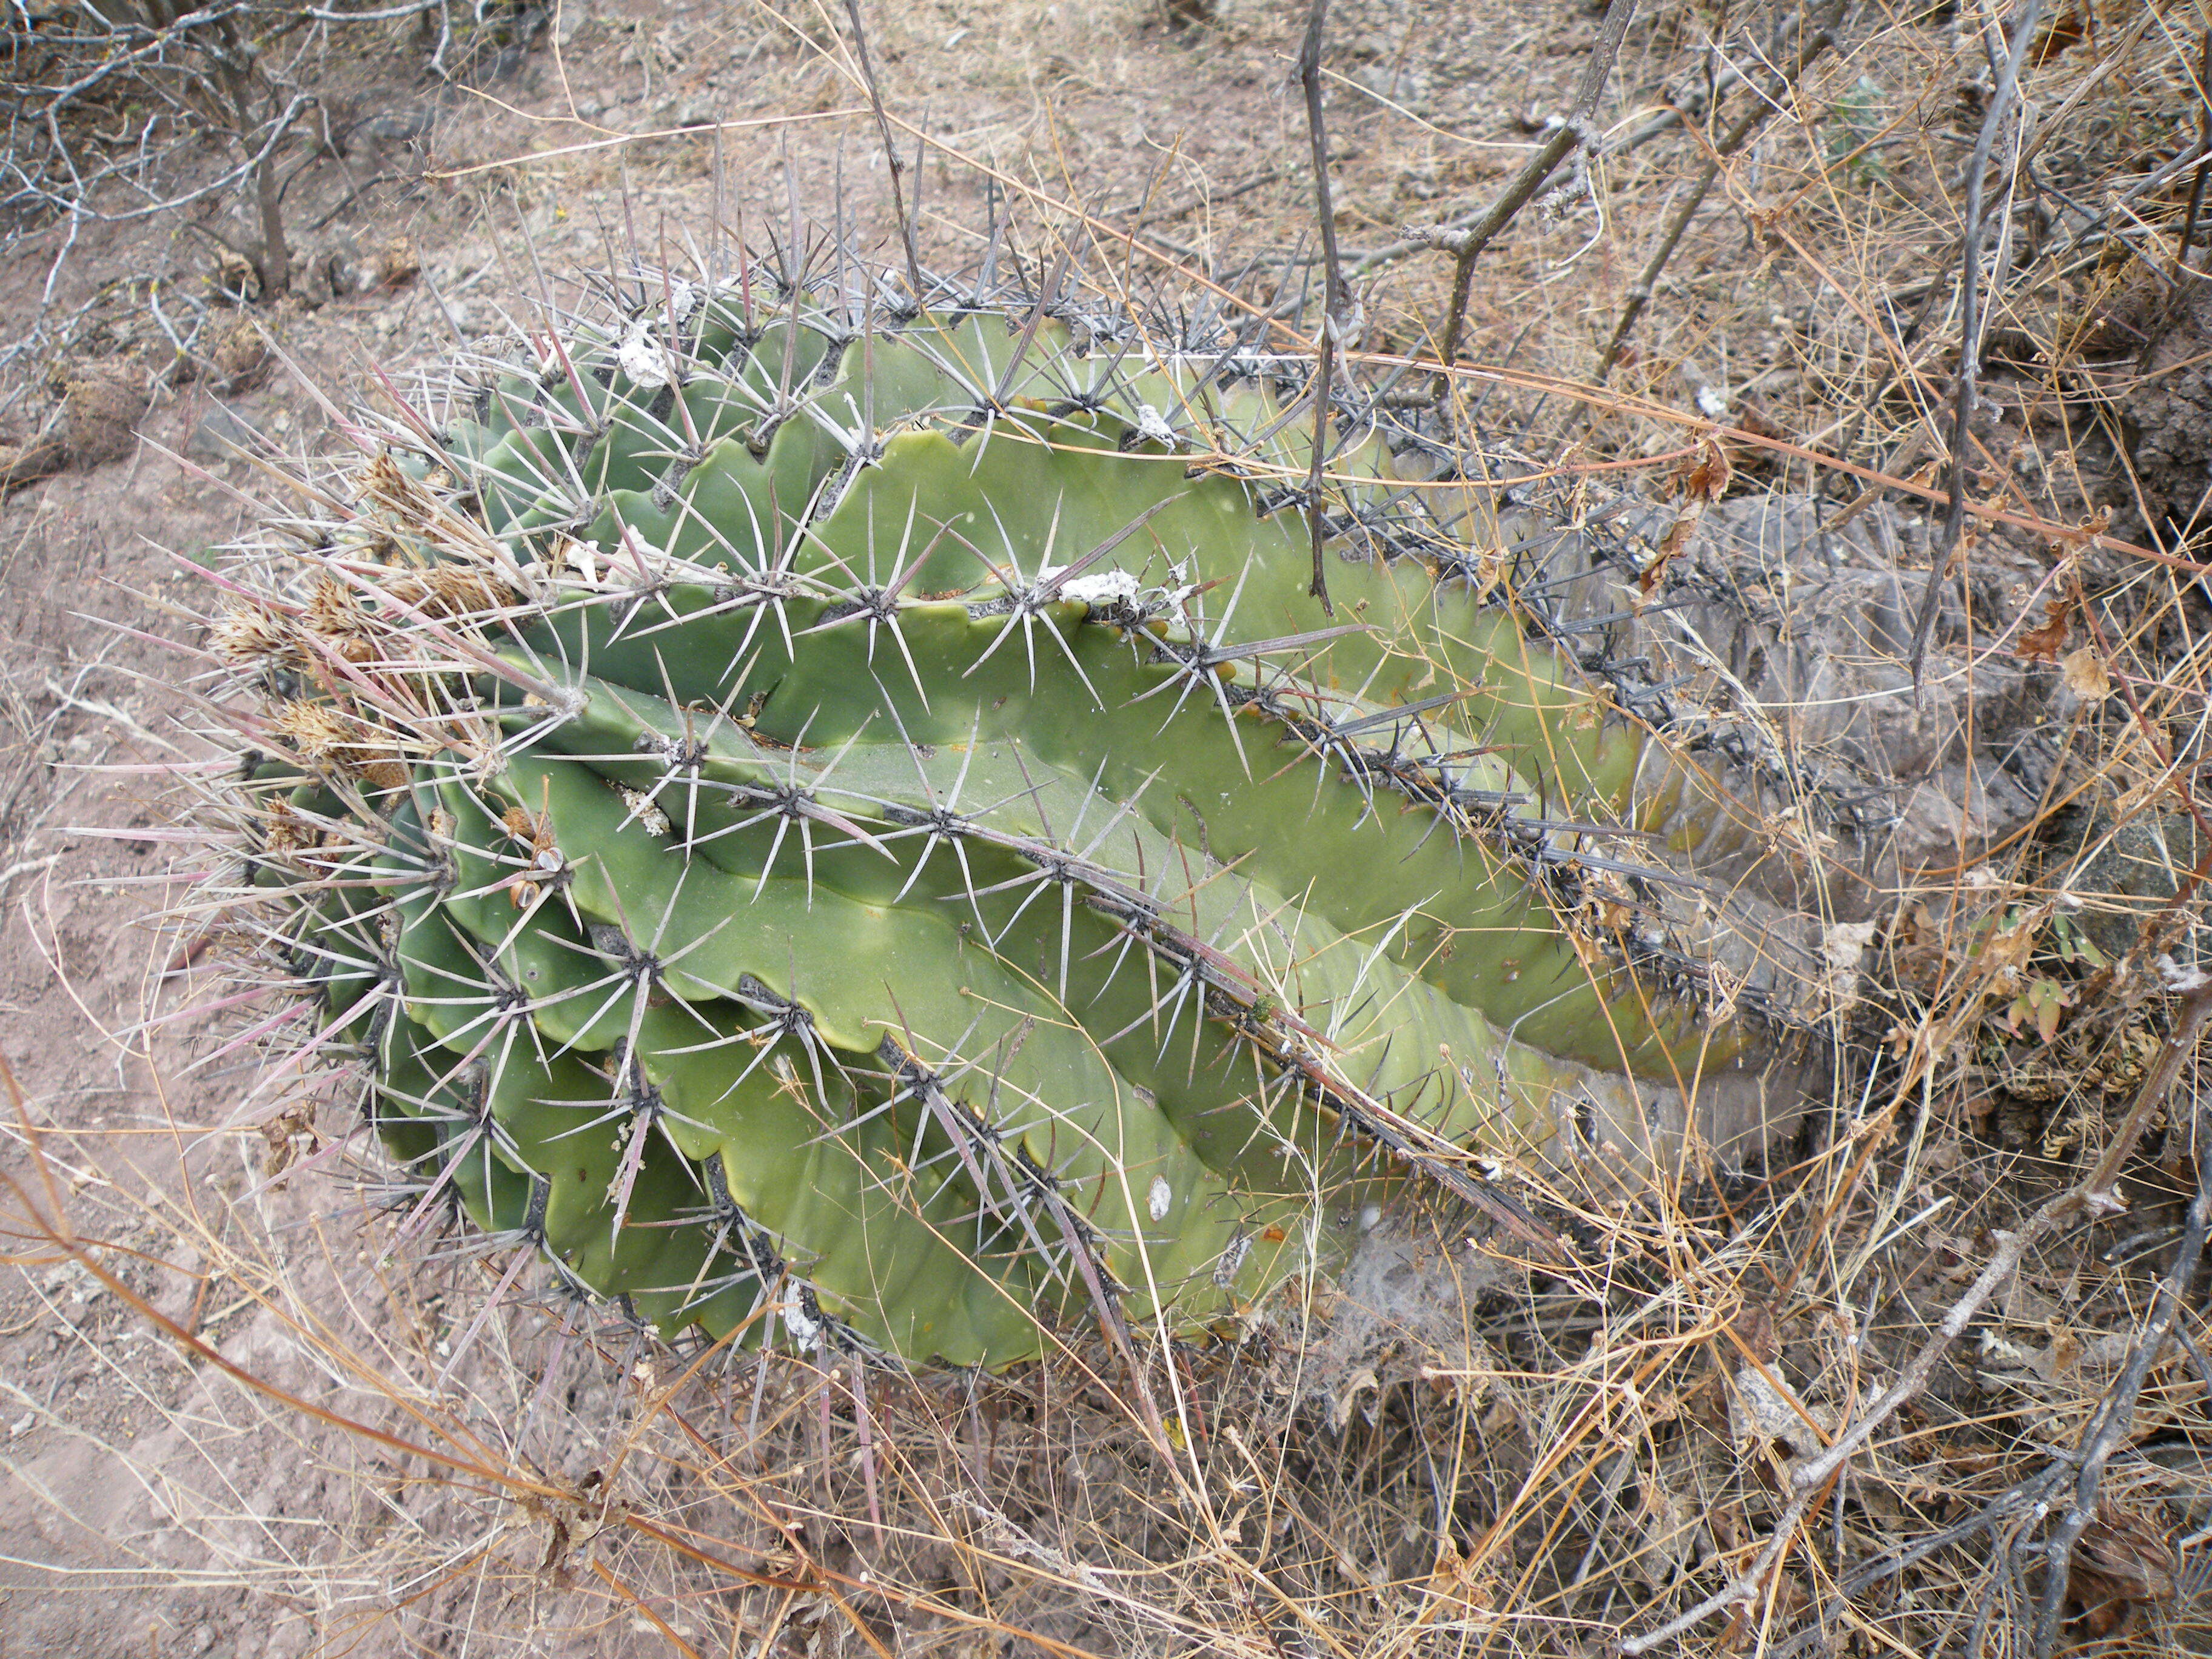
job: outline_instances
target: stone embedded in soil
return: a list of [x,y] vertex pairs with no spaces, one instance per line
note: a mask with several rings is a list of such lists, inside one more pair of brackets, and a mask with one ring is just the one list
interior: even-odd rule
[[186,445],[187,453],[197,458],[220,460],[234,459],[240,452],[252,452],[258,443],[252,426],[222,404],[210,407],[193,428]]
[[[2112,398],[2129,444],[2134,478],[2140,486],[2142,509],[2153,516],[2152,533],[2166,528],[2155,520],[2190,526],[2202,520],[2212,495],[2212,297],[2198,283],[2192,301],[2177,313],[2168,313],[2162,287],[2148,285],[2125,292],[2103,318],[2100,344],[2120,356],[2113,361]],[[2118,502],[2118,530],[2136,532],[2135,491],[2130,489]],[[2146,337],[2155,339],[2148,362],[2141,362],[2141,346]]]
[[141,365],[121,358],[72,366],[64,378],[64,433],[72,460],[88,467],[130,456],[137,446],[136,425],[147,409],[150,395],[150,377]]
[[[2146,926],[2172,902],[2207,849],[2189,815],[2143,813],[2118,824],[2108,813],[2081,814],[2063,844],[2069,862],[2061,871],[2066,890],[2084,901],[2075,923],[2099,949],[2114,961],[2136,946]],[[2165,953],[2183,963],[2201,961],[2198,937],[2203,927],[2193,920],[2166,945]]]

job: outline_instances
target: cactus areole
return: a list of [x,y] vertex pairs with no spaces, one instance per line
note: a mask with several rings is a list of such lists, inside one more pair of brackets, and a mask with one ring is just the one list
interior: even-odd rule
[[[868,1351],[918,1364],[1004,1365],[1097,1315],[1187,1333],[1234,1327],[1340,1254],[1393,1183],[1487,1159],[1680,1158],[1700,1091],[1753,1075],[1772,1048],[1778,990],[1668,921],[1666,850],[1697,842],[1695,791],[1648,713],[1545,629],[1534,546],[1468,450],[1340,385],[1316,501],[1311,365],[1216,325],[1170,328],[1088,302],[953,288],[900,310],[879,272],[793,283],[759,266],[717,282],[646,273],[599,325],[568,324],[463,377],[441,414],[408,414],[347,477],[338,522],[278,526],[229,571],[215,639],[250,755],[234,800],[260,925],[313,1004],[311,1060],[356,1069],[371,1122],[422,1212],[449,1205],[665,1330]],[[1317,512],[1332,613],[1308,593]]]

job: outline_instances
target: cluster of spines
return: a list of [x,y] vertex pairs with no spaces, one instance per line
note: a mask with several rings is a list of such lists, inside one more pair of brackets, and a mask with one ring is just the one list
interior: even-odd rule
[[[390,854],[391,846],[358,828],[378,816],[366,801],[342,820],[301,811],[291,798],[318,785],[290,766],[252,755],[238,793],[258,808],[239,815],[234,826],[245,844],[239,880],[246,895],[283,894],[291,913],[261,930],[283,971],[309,1003],[328,1008],[324,1027],[307,1049],[361,1079],[359,1121],[384,1141],[393,1174],[371,1186],[375,1205],[397,1217],[401,1238],[472,1218],[485,1230],[481,1249],[547,1261],[568,1298],[597,1304],[606,1293],[570,1267],[546,1227],[552,1182],[530,1169],[490,1104],[484,1046],[455,1058],[420,1091],[392,1086],[390,1046],[404,1024],[405,973],[388,914],[408,890],[384,887],[387,902],[353,910],[340,922],[317,908],[336,891],[367,880],[368,859]],[[770,1234],[749,1218],[731,1195],[719,1154],[693,1163],[701,1187],[697,1208],[643,1225],[694,1229],[708,1241],[698,1270],[686,1284],[643,1286],[612,1297],[626,1323],[648,1329],[635,1306],[639,1292],[678,1296],[662,1327],[682,1325],[691,1310],[733,1289],[748,1292],[739,1324],[775,1310],[804,1345],[896,1364],[846,1322],[823,1312],[811,1287],[792,1273]],[[611,1190],[611,1229],[618,1233],[641,1153],[666,1109],[617,1042],[603,1070],[610,1074],[609,1110],[565,1129],[559,1139],[620,1121],[623,1190]],[[484,961],[490,1030],[527,1031],[530,999]],[[592,944],[641,989],[653,973],[615,929],[597,929]],[[745,987],[753,1000],[805,1035],[805,1012],[761,986]],[[449,862],[428,848],[421,859],[422,888],[442,895],[453,885]],[[316,842],[270,848],[267,824],[314,824]]]
[[[1146,406],[1162,423],[1155,434],[1132,425],[1125,444],[1150,435],[1197,453],[1188,476],[1215,473],[1253,480],[1255,514],[1319,511],[1325,539],[1344,556],[1419,561],[1465,584],[1482,604],[1501,608],[1610,692],[1620,710],[1686,757],[1710,757],[1778,803],[1808,805],[1828,825],[1864,836],[1894,822],[1893,793],[1836,757],[1820,760],[1782,750],[1761,726],[1683,694],[1683,681],[1644,653],[1623,654],[1618,642],[1640,615],[1577,616],[1557,597],[1582,574],[1545,568],[1559,555],[1639,581],[1664,527],[1665,511],[1620,498],[1591,513],[1571,487],[1546,486],[1547,471],[1504,445],[1455,430],[1453,405],[1390,399],[1389,389],[1341,376],[1331,387],[1333,442],[1325,465],[1373,437],[1423,463],[1423,487],[1457,483],[1496,491],[1500,508],[1525,515],[1540,527],[1496,548],[1475,549],[1444,531],[1413,488],[1352,501],[1310,500],[1302,471],[1247,459],[1293,423],[1280,413],[1249,431]],[[1266,350],[1268,319],[1247,318],[1233,327],[1215,311],[1138,319],[1123,307],[1063,292],[1057,269],[1036,294],[935,279],[920,303],[878,277],[863,276],[857,305],[841,283],[810,283],[781,258],[725,280],[748,295],[756,281],[770,289],[758,309],[815,331],[824,345],[809,379],[831,378],[842,348],[887,321],[894,329],[927,317],[1005,319],[1030,333],[1044,319],[1066,327],[1078,360],[1106,352],[1104,374],[1068,384],[1041,409],[1048,420],[1111,410],[1132,388],[1116,379],[1125,359],[1198,368],[1187,395],[1198,405],[1210,388],[1252,386],[1291,412],[1310,392],[1311,360],[1297,352]],[[691,278],[641,265],[623,313],[629,325],[706,319],[714,309]],[[667,329],[668,380],[646,413],[655,422],[689,415],[677,391],[701,342]],[[865,422],[845,441],[847,461],[811,502],[799,528],[835,509],[846,482],[872,460]],[[666,502],[705,454],[699,433],[672,431],[655,495]],[[955,434],[987,432],[1005,413],[999,386],[970,382],[967,407],[945,412]],[[803,411],[808,380],[787,379],[746,441],[763,453],[778,426]],[[577,383],[573,354],[550,329],[544,387]],[[544,415],[504,404],[489,378],[472,395],[478,421],[497,404],[521,422]],[[591,492],[581,489],[575,515],[550,527],[582,531],[598,516]],[[730,344],[745,348],[759,337],[750,298]],[[1669,569],[1657,604],[1662,610],[1697,578]],[[1740,610],[1743,596],[1702,586],[1701,596]],[[599,441],[605,427],[576,428],[580,446]]]
[[[391,919],[410,898],[451,899],[459,879],[448,847],[418,840],[397,852],[386,815],[342,761],[323,760],[346,799],[324,811],[295,797],[325,789],[312,773],[282,762],[264,763],[259,811],[245,821],[264,836],[243,872],[264,891],[288,887],[295,908],[284,946],[305,991],[331,1005],[322,1045],[333,1059],[358,1054],[386,1076],[407,980]],[[1282,1070],[1282,1087],[1298,1092],[1474,1197],[1484,1196],[1449,1161],[1440,1162],[1321,1065],[1322,1041],[1206,941],[1171,923],[1158,901],[1071,850],[1036,837],[1006,833],[945,808],[930,815],[890,808],[886,818],[948,840],[982,842],[1029,863],[1040,879],[1114,922],[1172,978],[1154,1011],[1166,1014],[1165,1043],[1187,1014],[1228,1021]],[[368,1117],[393,1144],[402,1170],[434,1165],[413,1188],[410,1226],[464,1200],[505,1238],[545,1247],[546,1184],[542,1176],[510,1176],[525,1161],[488,1103],[483,1056],[497,1034],[536,1036],[528,998],[500,972],[495,948],[471,964],[480,982],[459,1000],[478,1004],[483,1038],[419,1091],[372,1090]],[[908,1096],[927,1102],[992,1206],[1018,1217],[1034,1250],[1063,1259],[1095,1293],[1120,1292],[1080,1218],[1059,1198],[1056,1177],[945,1097],[934,1073],[887,1041],[882,1060],[898,1085],[887,1104]],[[564,1136],[618,1123],[624,1150],[610,1220],[619,1231],[641,1152],[665,1109],[633,1073],[617,1040],[608,1109],[563,1132]],[[585,1024],[622,1000],[641,1012],[666,965],[617,927],[593,924],[583,949],[606,973],[581,989],[606,994]],[[735,1278],[760,1280],[764,1232],[737,1217],[725,1181],[710,1206],[717,1241],[674,1318]],[[518,924],[560,893],[571,873],[564,860],[548,860],[527,813],[509,813]],[[788,1326],[807,1338],[860,1348],[866,1342],[828,1316],[779,1256]],[[743,1002],[820,1060],[804,1009],[756,981],[734,988]],[[662,784],[625,798],[633,817],[665,786],[697,787],[702,744],[637,745],[663,766]],[[384,866],[380,901],[337,922],[317,908],[318,894],[369,884]],[[721,787],[803,825],[814,788],[750,791]],[[718,1279],[708,1273],[713,1255],[732,1237],[745,1240],[744,1262]],[[1054,1238],[1037,1234],[1030,1208],[1050,1219]],[[830,810],[819,821],[852,825]]]

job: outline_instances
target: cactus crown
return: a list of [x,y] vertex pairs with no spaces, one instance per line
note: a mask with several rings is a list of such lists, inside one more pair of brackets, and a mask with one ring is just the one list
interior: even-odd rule
[[[1650,558],[1628,514],[1595,514],[1377,384],[1334,386],[1317,472],[1312,362],[1215,318],[1148,318],[1063,290],[943,283],[921,302],[844,255],[835,270],[636,271],[596,319],[533,335],[463,378],[441,418],[409,411],[349,476],[350,508],[240,559],[215,638],[251,757],[232,804],[263,932],[313,1000],[313,1052],[362,1070],[367,1112],[425,1213],[456,1200],[483,1229],[540,1247],[569,1281],[660,1323],[961,1364],[1008,1363],[1089,1309],[1192,1331],[1249,1311],[1293,1274],[1327,1265],[1410,1166],[1468,1189],[1467,1154],[1629,1164],[1680,1156],[1698,1100],[1741,1097],[1803,1000],[1784,939],[1731,910],[1705,873],[1742,839],[1712,768],[1794,787],[1790,771],[1627,658],[1609,594]],[[1317,546],[1334,614],[1309,592]]]

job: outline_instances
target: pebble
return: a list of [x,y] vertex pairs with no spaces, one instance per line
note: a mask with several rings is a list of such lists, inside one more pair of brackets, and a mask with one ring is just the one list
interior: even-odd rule
[[220,404],[211,406],[195,425],[185,444],[188,454],[201,459],[221,460],[234,459],[239,449],[251,451],[256,447],[253,433],[246,422]]

